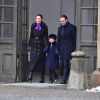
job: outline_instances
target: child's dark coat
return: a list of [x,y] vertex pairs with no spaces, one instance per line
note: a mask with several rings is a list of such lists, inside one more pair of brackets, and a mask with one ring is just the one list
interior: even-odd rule
[[44,53],[47,53],[47,58],[45,62],[45,66],[48,68],[52,69],[56,69],[58,67],[59,63],[59,58],[57,50],[56,42],[54,42],[53,44],[52,42],[52,46],[49,42],[48,48],[47,46],[44,50]]

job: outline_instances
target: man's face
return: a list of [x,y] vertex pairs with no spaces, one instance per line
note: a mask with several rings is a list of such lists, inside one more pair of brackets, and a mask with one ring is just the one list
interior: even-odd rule
[[68,20],[63,17],[62,18],[61,16],[60,21],[61,26],[62,26],[66,25],[67,21]]

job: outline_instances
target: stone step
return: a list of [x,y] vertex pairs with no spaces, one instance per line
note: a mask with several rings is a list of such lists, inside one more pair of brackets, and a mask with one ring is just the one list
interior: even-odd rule
[[4,84],[0,84],[0,86],[12,86],[21,87],[25,87],[38,88],[50,88],[63,89],[67,89],[67,85],[66,84],[62,84],[50,83],[34,83],[36,82],[32,83],[24,82],[22,83],[14,83]]

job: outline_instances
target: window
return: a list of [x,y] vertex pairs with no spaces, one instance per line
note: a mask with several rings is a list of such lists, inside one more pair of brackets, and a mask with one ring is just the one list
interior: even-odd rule
[[13,22],[13,16],[14,18],[13,13],[14,13],[13,8],[6,7],[5,9],[4,7],[4,21],[7,22]]
[[13,5],[14,4],[14,0],[4,0],[4,4],[7,5]]
[[13,24],[4,24],[3,27],[4,27],[3,30],[4,28],[3,33],[3,37],[6,38],[11,38],[13,35]]
[[80,24],[81,25],[80,28],[81,38],[81,42],[87,42],[85,41],[90,42],[94,42],[98,39],[96,38],[97,36],[97,31],[98,17],[98,0],[81,0],[80,13],[80,19],[81,17]]
[[0,0],[0,6],[2,4],[2,0]]
[[0,0],[0,38],[12,38],[13,36],[13,31],[14,17],[14,0]]

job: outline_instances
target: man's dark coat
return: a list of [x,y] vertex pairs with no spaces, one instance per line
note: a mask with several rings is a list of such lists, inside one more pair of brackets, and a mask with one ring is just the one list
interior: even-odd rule
[[67,23],[65,26],[60,26],[58,29],[58,39],[57,46],[58,50],[60,53],[61,58],[65,60],[70,60],[71,58],[71,54],[76,48],[76,26],[73,25],[68,22]]

